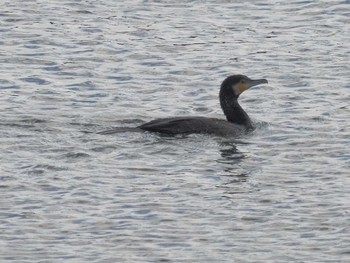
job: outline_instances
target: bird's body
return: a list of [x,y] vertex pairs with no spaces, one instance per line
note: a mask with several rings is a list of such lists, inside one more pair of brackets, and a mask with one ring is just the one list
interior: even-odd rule
[[108,134],[125,131],[142,131],[155,132],[173,135],[176,134],[190,134],[194,133],[205,134],[211,134],[219,136],[237,136],[245,133],[253,129],[253,125],[248,115],[238,103],[238,98],[241,93],[247,89],[260,84],[267,83],[266,79],[252,80],[243,75],[235,75],[228,77],[222,82],[219,95],[220,103],[227,120],[214,118],[198,117],[174,117],[157,119],[143,124],[135,128],[117,128],[110,131],[103,132],[100,134]]
[[168,134],[191,134],[195,133],[200,134],[212,134],[220,136],[237,136],[242,134],[246,132],[246,128],[244,126],[235,124],[222,119],[201,117],[175,117],[171,118],[167,118],[157,119],[146,123],[138,127],[140,129],[151,132],[158,132]]

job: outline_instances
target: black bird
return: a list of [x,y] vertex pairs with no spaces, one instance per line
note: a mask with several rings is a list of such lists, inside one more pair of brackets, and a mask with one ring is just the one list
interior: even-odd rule
[[221,136],[238,136],[254,129],[253,125],[248,115],[238,103],[238,99],[241,93],[250,88],[257,85],[268,83],[266,79],[261,79],[253,80],[244,75],[233,75],[226,78],[221,85],[219,96],[221,107],[226,117],[227,121],[223,119],[200,117],[174,117],[157,119],[143,124],[135,128],[117,128],[110,131],[101,132],[100,134],[110,134],[125,131],[144,131],[155,132],[174,135],[175,134],[190,134],[194,133],[207,134],[211,134]]

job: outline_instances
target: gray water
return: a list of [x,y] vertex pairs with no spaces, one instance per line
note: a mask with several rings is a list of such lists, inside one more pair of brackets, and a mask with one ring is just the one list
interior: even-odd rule
[[[0,262],[350,262],[350,196],[349,192],[350,144],[350,81],[350,1],[222,1],[37,1],[1,0],[0,5],[0,173]],[[170,116],[202,116],[223,118],[218,99],[219,85],[225,77],[235,73],[244,74],[252,78],[267,78],[270,83],[245,92],[240,98],[241,103],[258,127],[253,133],[237,138],[223,138],[204,135],[177,136],[173,137],[147,133],[127,133],[100,136],[97,132],[120,126],[133,127],[155,118]]]

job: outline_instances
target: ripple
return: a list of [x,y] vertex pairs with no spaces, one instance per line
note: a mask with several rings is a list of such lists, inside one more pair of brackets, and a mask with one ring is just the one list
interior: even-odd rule
[[46,85],[50,83],[50,82],[40,78],[36,77],[30,77],[26,78],[23,78],[19,79],[25,82],[34,83],[40,85]]

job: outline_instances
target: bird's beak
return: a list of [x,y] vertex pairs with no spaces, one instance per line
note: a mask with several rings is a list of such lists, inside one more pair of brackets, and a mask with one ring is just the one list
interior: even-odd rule
[[262,84],[266,84],[269,82],[265,79],[258,79],[256,80],[250,80],[247,84],[246,89],[248,89],[254,86],[256,86]]

